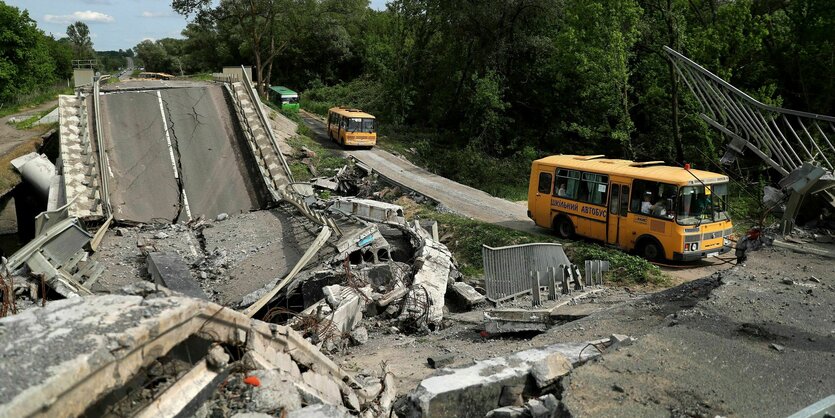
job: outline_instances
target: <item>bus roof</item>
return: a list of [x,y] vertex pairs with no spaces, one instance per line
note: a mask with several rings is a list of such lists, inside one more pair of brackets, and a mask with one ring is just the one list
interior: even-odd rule
[[297,92],[283,86],[271,86],[270,89],[282,95],[298,95],[298,93]]
[[374,116],[370,114],[358,109],[338,107],[335,107],[328,110],[331,112],[336,113],[345,116],[349,117],[362,118],[369,118],[374,119]]
[[587,156],[569,155],[554,155],[534,161],[536,163],[572,169],[594,172],[602,174],[613,174],[646,180],[659,181],[679,185],[695,185],[728,182],[728,176],[708,171],[691,169],[688,173],[684,168],[664,165],[662,161],[636,162],[631,160],[613,159],[606,158],[602,155]]

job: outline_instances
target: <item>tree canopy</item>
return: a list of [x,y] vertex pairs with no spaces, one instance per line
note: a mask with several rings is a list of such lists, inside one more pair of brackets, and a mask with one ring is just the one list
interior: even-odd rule
[[433,146],[460,149],[469,147],[500,159],[527,150],[549,153],[583,152],[646,159],[705,162],[717,158],[720,137],[698,117],[700,108],[661,50],[664,45],[672,46],[762,101],[823,114],[835,114],[835,3],[828,0],[779,1],[643,0],[392,0],[383,11],[370,10],[368,1],[306,0],[173,0],[173,9],[194,18],[183,33],[182,61],[187,71],[215,71],[223,65],[256,64],[257,78],[267,84],[284,84],[304,91],[317,100],[362,107],[377,114],[383,126],[413,127],[435,132],[428,140]]

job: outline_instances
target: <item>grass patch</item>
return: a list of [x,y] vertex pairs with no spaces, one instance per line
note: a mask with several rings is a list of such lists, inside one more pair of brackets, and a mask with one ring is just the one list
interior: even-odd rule
[[16,105],[8,106],[0,106],[0,118],[22,112],[30,108],[35,107],[48,101],[57,99],[57,96],[63,94],[73,94],[73,89],[69,87],[65,87],[67,88],[53,89],[44,92],[36,96],[27,102]]
[[212,81],[213,77],[212,73],[208,72],[204,73],[200,73],[189,75],[184,76],[183,78],[187,80],[200,81]]
[[112,76],[108,78],[107,77],[105,85],[106,84],[116,84],[120,82],[122,82],[121,81],[118,76]]
[[138,69],[136,69],[131,72],[131,77],[133,78],[137,78],[142,71]]
[[21,182],[21,178],[16,169],[12,166],[11,161],[16,158],[32,152],[36,152],[41,144],[41,138],[34,138],[22,143],[8,153],[0,157],[0,195],[4,195]]
[[[299,150],[304,147],[314,152],[317,155],[311,159],[311,163],[317,170],[319,176],[325,176],[333,174],[349,162],[346,159],[330,149],[326,148],[303,133],[303,129],[300,129],[305,125],[299,124],[298,135],[288,139],[288,144],[294,149]],[[296,181],[306,181],[313,177],[305,164],[299,160],[294,159],[288,163]]]

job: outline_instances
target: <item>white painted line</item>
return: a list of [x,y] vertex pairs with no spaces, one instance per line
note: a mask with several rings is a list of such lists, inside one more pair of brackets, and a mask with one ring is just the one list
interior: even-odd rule
[[[168,148],[175,179],[179,180],[179,172],[177,166],[177,161],[174,155],[173,147],[170,136],[166,117],[164,111],[163,101],[162,100],[160,91],[158,89],[156,93],[157,94],[165,136]],[[186,212],[188,220],[192,220],[192,217],[185,189],[183,188],[182,192],[183,196],[183,202]]]
[[160,110],[164,132],[167,143],[170,158],[174,174],[175,179],[179,179],[179,175],[176,160],[174,154],[172,143],[170,137],[167,121],[164,111],[163,102],[161,98],[161,94],[159,90],[155,93],[157,94]]
[[184,188],[182,192],[183,194],[183,200],[188,220],[189,221],[193,220],[192,219],[192,215],[190,209],[190,207],[185,189]]
[[157,94],[160,110],[164,132],[167,143],[170,158],[174,174],[175,179],[179,179],[179,175],[176,160],[174,154],[172,143],[170,137],[167,121],[164,111],[163,102],[161,98],[161,94],[159,90],[155,93]]

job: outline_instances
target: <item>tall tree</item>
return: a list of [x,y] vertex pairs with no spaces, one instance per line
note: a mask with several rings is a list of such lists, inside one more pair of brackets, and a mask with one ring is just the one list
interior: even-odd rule
[[95,55],[95,54],[89,28],[84,22],[76,21],[67,27],[67,31],[66,32],[72,46],[76,59],[92,59]]
[[172,7],[176,12],[186,16],[193,14],[203,14],[217,20],[231,20],[237,23],[238,28],[247,34],[247,44],[243,46],[249,49],[254,58],[257,77],[257,87],[261,96],[266,95],[266,89],[270,82],[268,70],[277,56],[289,45],[285,39],[276,39],[276,20],[280,17],[280,13],[287,5],[281,0],[221,0],[218,6],[213,8],[213,0],[172,0]]
[[55,64],[50,54],[45,35],[38,28],[27,12],[0,2],[0,108],[10,103],[15,103],[21,95],[26,95],[53,84],[55,80]]

